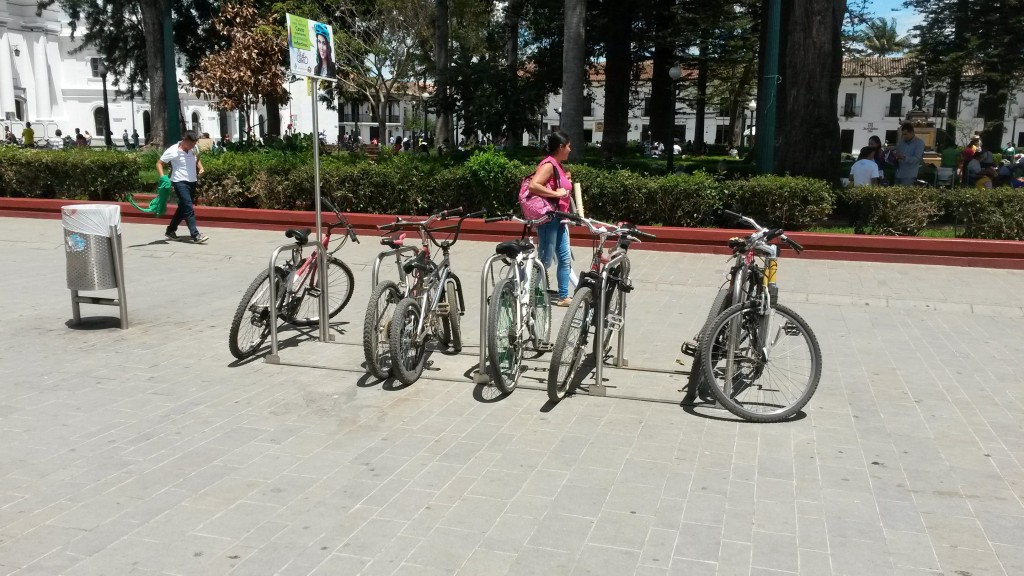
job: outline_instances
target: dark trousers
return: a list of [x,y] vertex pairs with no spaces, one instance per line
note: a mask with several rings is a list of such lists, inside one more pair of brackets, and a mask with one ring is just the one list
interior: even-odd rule
[[179,182],[172,182],[172,186],[178,197],[178,203],[177,208],[167,228],[168,232],[175,233],[182,220],[185,220],[192,238],[199,237],[199,232],[196,225],[192,196],[194,195],[197,183],[191,182],[177,181]]

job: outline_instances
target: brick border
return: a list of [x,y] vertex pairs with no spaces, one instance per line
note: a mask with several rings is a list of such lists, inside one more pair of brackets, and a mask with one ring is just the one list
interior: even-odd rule
[[[800,257],[814,259],[923,264],[1024,270],[1024,242],[992,240],[958,239],[803,233],[790,234],[807,249]],[[196,206],[197,219],[205,226],[249,229],[276,230],[300,226],[312,227],[316,222],[313,211],[288,211]],[[727,254],[726,242],[730,237],[743,234],[738,230],[667,227],[640,227],[657,235],[658,240],[640,243],[636,248],[662,251]],[[0,198],[0,216],[57,219],[62,206],[86,201],[15,198]],[[468,220],[463,229],[463,238],[485,241],[498,241],[520,236],[521,226],[509,223],[486,224],[481,220]],[[370,236],[377,236],[376,226],[393,220],[393,215],[351,213],[346,215],[356,229]],[[154,223],[156,219],[136,211],[127,203],[120,202],[123,221],[131,223]],[[573,245],[588,245],[591,236],[584,230],[573,227],[571,237]],[[168,214],[159,221],[170,220]]]

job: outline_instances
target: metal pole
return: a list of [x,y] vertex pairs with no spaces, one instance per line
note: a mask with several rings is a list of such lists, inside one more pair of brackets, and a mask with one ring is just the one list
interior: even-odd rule
[[595,358],[595,383],[589,390],[589,395],[600,396],[606,396],[606,388],[603,383],[603,376],[604,352],[603,347],[604,325],[604,316],[606,312],[606,308],[604,296],[605,286],[607,282],[607,271],[610,263],[606,264],[601,276],[601,282],[597,287],[596,291],[592,292],[597,299],[597,310],[594,318],[595,328],[595,341],[593,347]]
[[756,160],[758,172],[762,174],[774,173],[774,164],[776,120],[777,84],[781,14],[781,0],[768,0],[766,39],[766,47],[764,57],[764,76],[761,80],[758,91],[757,118],[756,122],[758,133],[756,140]]
[[615,366],[621,368],[628,366],[628,359],[624,358],[624,354],[626,305],[626,293],[620,290],[616,292],[620,302],[619,308],[622,319],[617,338],[616,361]]
[[110,226],[111,236],[112,252],[114,263],[115,278],[117,283],[119,312],[120,314],[120,325],[121,329],[126,329],[129,327],[128,322],[126,296],[126,289],[124,279],[123,258],[121,238],[116,226]]
[[[311,78],[312,117],[314,150],[314,177],[315,201],[314,206],[315,210],[316,236],[318,243],[322,235],[320,172],[318,116],[318,79]],[[318,250],[318,266],[320,289],[319,308],[320,322],[319,339],[323,342],[329,341],[328,327],[329,323],[328,312],[328,293],[326,259],[322,245]]]
[[[163,53],[165,101],[166,109],[165,113],[166,129],[164,146],[179,141],[181,136],[180,128],[178,87],[176,77],[176,69],[172,22],[172,0],[163,0]],[[153,121],[160,122],[158,118]]]
[[492,254],[485,262],[481,270],[480,325],[480,349],[478,369],[474,373],[474,382],[478,384],[489,384],[490,378],[486,368],[486,353],[487,333],[488,325],[487,321],[488,311],[488,277],[491,271],[494,262],[502,257],[498,254]]
[[674,174],[674,148],[675,132],[674,130],[676,118],[676,80],[671,80],[671,107],[669,127],[669,136],[667,146],[667,170],[669,174]]
[[107,75],[105,71],[101,76],[102,84],[102,92],[104,112],[104,120],[105,144],[108,149],[112,148],[113,146],[110,124],[110,119],[108,99],[107,88]]

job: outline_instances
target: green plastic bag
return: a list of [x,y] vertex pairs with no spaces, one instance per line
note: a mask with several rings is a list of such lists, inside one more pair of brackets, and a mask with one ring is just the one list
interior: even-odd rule
[[160,178],[157,189],[157,196],[144,208],[137,204],[131,194],[128,195],[128,200],[134,207],[142,212],[152,214],[157,217],[163,216],[166,211],[168,199],[171,191],[171,183],[169,177],[165,175]]

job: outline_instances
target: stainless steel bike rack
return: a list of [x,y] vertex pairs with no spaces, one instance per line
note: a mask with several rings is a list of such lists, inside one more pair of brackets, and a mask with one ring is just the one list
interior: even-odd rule
[[[277,303],[276,262],[281,252],[287,249],[291,250],[302,247],[294,243],[280,246],[272,253],[269,266],[270,325],[271,329],[271,352],[265,359],[265,363],[276,364],[281,364],[277,330]],[[319,240],[309,240],[306,245],[313,245],[317,250],[317,262],[320,286],[321,286],[319,302],[319,341],[324,342],[329,342],[333,339],[328,330],[330,320],[328,316],[328,291],[325,248]]]
[[[371,280],[371,289],[377,286],[379,278],[379,270],[382,262],[385,258],[405,252],[417,252],[418,248],[414,246],[401,246],[403,247],[379,253],[375,260],[372,271]],[[400,280],[404,281],[405,274],[403,269],[399,267]]]
[[479,363],[477,368],[473,374],[473,379],[476,384],[490,384],[490,377],[486,368],[486,360],[487,356],[486,351],[488,320],[488,278],[492,273],[494,263],[503,257],[495,253],[490,256],[485,262],[481,270],[480,301],[480,344]]
[[[625,253],[620,253],[613,256],[604,267],[601,276],[600,293],[595,295],[598,301],[595,331],[595,384],[590,387],[589,394],[597,396],[606,396],[606,388],[603,382],[604,352],[603,348],[604,332],[604,321],[606,304],[604,298],[604,288],[607,284],[609,270],[627,257]],[[622,320],[616,344],[616,354],[614,366],[621,368],[628,366],[628,360],[623,357],[625,325],[625,293],[619,290],[617,296],[620,300],[620,308]]]

